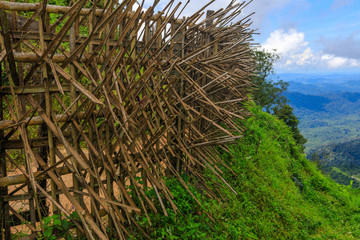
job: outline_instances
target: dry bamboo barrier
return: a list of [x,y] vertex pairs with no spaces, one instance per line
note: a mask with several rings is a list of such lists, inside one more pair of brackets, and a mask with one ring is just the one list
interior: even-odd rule
[[[216,156],[218,145],[226,150],[226,145],[241,137],[243,130],[233,122],[248,115],[243,106],[251,85],[249,79],[252,74],[254,64],[251,47],[253,31],[250,27],[250,17],[241,15],[248,2],[238,3],[234,1],[224,9],[208,12],[204,18],[204,11],[213,1],[189,17],[179,18],[184,6],[171,1],[160,11],[155,13],[159,0],[146,10],[141,5],[132,11],[138,1],[130,0],[119,2],[107,0],[100,6],[86,0],[79,0],[68,6],[47,5],[46,1],[35,3],[24,3],[0,1],[0,57],[1,63],[0,96],[2,103],[0,107],[0,211],[1,239],[10,239],[20,221],[28,221],[27,226],[34,236],[44,230],[40,220],[50,214],[58,213],[68,216],[75,210],[80,218],[72,220],[76,226],[76,234],[91,239],[127,239],[134,226],[147,236],[147,229],[141,229],[134,215],[146,215],[150,212],[167,215],[169,208],[178,211],[171,194],[164,181],[164,176],[175,177],[189,191],[187,184],[182,178],[182,174],[189,174],[198,179],[199,185],[203,185],[207,195],[216,198],[217,194],[205,184],[204,168],[208,168],[222,180],[219,165],[227,165]],[[144,192],[154,188],[159,206],[155,206],[153,201]],[[20,203],[27,207],[22,212],[15,208]]]

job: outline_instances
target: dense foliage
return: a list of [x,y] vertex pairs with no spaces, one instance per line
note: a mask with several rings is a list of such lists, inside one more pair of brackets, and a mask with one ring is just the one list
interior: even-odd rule
[[268,52],[264,50],[257,50],[253,52],[256,60],[255,69],[256,76],[252,77],[252,82],[254,83],[255,87],[253,91],[253,98],[256,104],[260,106],[268,112],[271,112],[274,106],[281,106],[287,102],[286,98],[284,94],[289,84],[279,79],[273,79],[275,75],[274,64],[279,60],[279,56],[276,53]]
[[289,126],[293,134],[293,137],[297,143],[302,146],[303,151],[305,149],[304,144],[305,144],[307,140],[300,134],[300,131],[298,127],[299,121],[297,117],[293,114],[293,109],[290,105],[285,104],[281,106],[275,106],[273,110],[275,116],[279,119],[284,121],[287,126]]

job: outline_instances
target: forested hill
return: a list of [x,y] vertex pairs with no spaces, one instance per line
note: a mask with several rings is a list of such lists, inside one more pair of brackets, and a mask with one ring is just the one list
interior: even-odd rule
[[322,168],[325,173],[329,175],[337,182],[344,185],[348,185],[352,184],[352,187],[359,188],[360,186],[360,139],[356,139],[341,143],[332,144],[322,147],[320,147],[309,152],[309,157],[318,162]]
[[294,108],[294,113],[299,119],[299,129],[308,141],[306,144],[306,151],[308,152],[316,148],[325,146],[330,144],[346,142],[355,139],[360,138],[360,81],[352,81],[354,82],[334,83],[322,83],[306,84],[295,82],[290,82],[288,89],[285,95],[289,101],[289,105]]
[[298,92],[287,92],[286,95],[289,101],[290,105],[294,107],[295,110],[300,118],[310,113],[308,111],[328,113],[339,115],[343,114],[360,113],[360,92],[350,92],[328,93],[320,95],[315,95],[305,94]]
[[311,83],[307,84],[299,82],[290,81],[288,91],[293,92],[297,92],[305,94],[314,95],[321,95],[330,93],[349,92],[360,92],[360,80],[354,80],[350,81],[341,83]]
[[316,152],[319,156],[323,166],[328,166],[345,167],[356,168],[360,168],[360,139],[355,139],[350,141],[341,143],[331,144],[324,147],[318,148],[317,147]]

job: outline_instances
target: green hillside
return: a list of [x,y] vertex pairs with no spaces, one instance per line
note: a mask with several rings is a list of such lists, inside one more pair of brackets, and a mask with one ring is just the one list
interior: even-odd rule
[[[210,199],[203,191],[198,182],[192,182],[191,178],[187,179],[203,207],[198,206],[191,196],[178,184],[170,179],[166,182],[174,194],[175,201],[183,215],[176,215],[170,210],[170,206],[166,206],[169,216],[150,215],[151,226],[145,218],[142,226],[149,235],[150,239],[315,239],[360,239],[360,200],[359,191],[336,183],[320,171],[315,163],[310,163],[301,152],[301,147],[296,144],[292,137],[290,129],[281,121],[270,115],[261,111],[258,107],[252,106],[251,111],[254,115],[243,123],[248,128],[245,137],[232,146],[229,152],[224,151],[221,157],[225,160],[234,173],[224,166],[222,170],[226,181],[236,190],[237,196],[218,179],[218,184],[213,185],[213,191],[219,190],[225,202]],[[133,239],[140,239],[141,234],[135,234]],[[214,179],[218,178],[209,173]],[[154,194],[150,190],[149,195]]]

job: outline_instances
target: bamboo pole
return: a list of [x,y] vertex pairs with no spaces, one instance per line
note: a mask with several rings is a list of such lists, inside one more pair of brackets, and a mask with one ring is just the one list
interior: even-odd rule
[[[92,144],[96,145],[96,141],[94,127],[95,129],[96,125],[92,118],[90,118],[88,124],[88,128],[89,140],[90,140]],[[99,203],[93,198],[91,198],[91,213],[97,224],[101,224],[97,217],[97,215],[99,208]],[[92,33],[94,29],[95,20],[96,18],[95,11],[92,11],[89,16],[89,20],[88,25],[89,33]],[[90,187],[95,190],[93,191],[98,194],[99,194],[99,187],[94,185],[96,185],[96,177],[92,176],[90,176]],[[96,157],[92,151],[89,151],[89,159],[93,166],[95,168],[97,164],[95,161]],[[90,56],[93,52],[94,47],[92,42],[90,42],[89,45],[89,54]],[[92,92],[94,88],[94,84],[93,82],[90,86],[90,91]]]
[[[14,11],[36,11],[39,7],[40,3],[24,3],[14,2],[0,1],[0,8],[5,10]],[[47,5],[46,8],[46,12],[49,13],[65,13],[69,11],[70,7],[62,6],[51,5]],[[80,16],[88,15],[90,13],[91,9],[87,8],[83,8],[79,13]],[[102,16],[104,13],[103,9],[96,9],[95,14],[97,16]],[[131,12],[127,14],[127,18],[130,18],[135,14]],[[151,20],[156,20],[159,16],[153,15]],[[177,20],[180,21],[177,23],[181,23],[181,20]],[[160,16],[161,18],[165,18],[161,16]]]
[[[11,240],[10,224],[9,209],[9,203],[5,201],[4,202],[4,198],[8,193],[8,189],[5,185],[4,187],[0,187],[0,227],[1,231],[0,233],[1,239],[7,240]],[[7,167],[5,155],[5,149],[4,149],[1,144],[0,151],[0,177],[5,178],[3,177],[7,177]],[[4,116],[4,109],[3,96],[0,96],[1,105],[0,108],[0,120],[3,120]],[[3,84],[3,64],[1,61],[0,66],[0,86],[4,85]],[[3,141],[4,137],[4,131],[0,129],[0,140]],[[0,50],[2,49],[0,45]]]
[[[78,173],[73,173],[73,187],[75,192],[74,195],[74,200],[80,204],[80,206],[83,206],[82,195],[78,193],[76,193],[80,191],[80,183],[76,175]],[[78,104],[77,100],[78,94],[74,85],[72,83],[70,86],[70,98],[72,107],[71,108],[71,113],[76,113],[78,108]],[[71,53],[75,51],[76,49],[76,35],[78,26],[76,20],[75,22],[70,29],[70,51]],[[78,151],[80,147],[79,145],[78,136],[79,133],[75,126],[72,126],[71,131],[72,139],[72,143],[75,150]],[[72,63],[70,65],[70,74],[73,79],[77,79],[77,70],[76,66]],[[75,158],[74,157],[73,161],[77,169],[79,166]],[[82,236],[82,234],[77,228],[77,235],[78,237]]]
[[[51,119],[52,118],[51,114],[52,110],[52,95],[50,92],[51,80],[48,74],[47,67],[46,63],[43,63],[42,69],[44,77],[44,84],[45,94],[44,92],[45,100],[45,104],[46,112],[47,116]],[[53,134],[49,128],[47,131],[48,136],[48,140],[49,158],[50,167],[54,166],[56,163],[55,155],[54,146]],[[45,30],[50,28],[44,26],[44,23],[46,23],[44,14],[42,14],[39,19],[39,26],[41,49],[44,50],[46,49],[46,44],[43,36],[44,34],[44,28],[46,29]],[[51,180],[51,195],[54,200],[59,201],[59,195],[56,194],[57,190],[56,184],[55,184],[53,180]],[[52,205],[52,210],[53,214],[59,214],[59,212],[55,204],[53,202]]]
[[[43,94],[41,94],[40,103],[43,108],[46,109],[46,112],[50,118],[51,105],[50,101],[49,84],[49,77],[47,69],[46,63],[41,64],[42,73],[41,84],[43,85],[45,90]],[[39,150],[40,155],[45,163],[48,163],[49,160],[48,157],[52,158],[50,151],[50,145],[53,150],[53,140],[52,133],[49,134],[49,130],[45,124],[40,125],[39,134],[40,137],[44,137],[44,135],[51,136],[51,139],[48,138],[48,146],[42,147]],[[45,20],[43,15],[40,15],[38,20],[39,24],[40,48],[42,52],[46,49],[46,45],[43,37],[45,25]],[[39,202],[41,210],[45,211],[46,202],[46,198],[40,198],[40,202]],[[42,180],[37,183],[46,191],[47,187],[46,181]],[[50,213],[47,212],[41,212],[46,216]],[[45,170],[40,167],[37,171],[41,171]]]
[[[110,199],[113,200],[113,183],[114,179],[112,177],[111,171],[107,169],[106,172],[106,187],[107,193]],[[106,24],[104,35],[107,37],[107,41],[105,43],[105,58],[109,58],[110,48],[110,43],[112,34],[110,32],[110,24]],[[107,153],[107,155],[110,155],[110,125],[108,122],[105,127],[105,150]],[[114,223],[110,214],[108,214],[108,224],[109,234],[110,238],[114,236]],[[105,0],[104,5],[105,3],[105,6],[109,5],[107,9],[113,9],[113,4],[111,0]],[[104,91],[106,91],[105,88]]]

